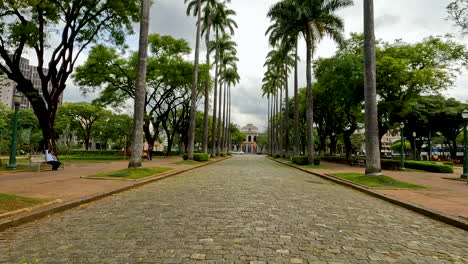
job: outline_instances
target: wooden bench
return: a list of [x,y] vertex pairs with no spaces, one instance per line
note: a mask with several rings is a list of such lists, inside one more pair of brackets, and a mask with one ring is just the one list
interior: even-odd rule
[[[41,165],[48,165],[53,166],[46,162],[45,155],[30,155],[29,158],[29,167],[32,168],[34,167],[32,166],[37,166],[37,171],[40,171],[41,169]],[[65,168],[65,165],[62,161],[60,167]]]

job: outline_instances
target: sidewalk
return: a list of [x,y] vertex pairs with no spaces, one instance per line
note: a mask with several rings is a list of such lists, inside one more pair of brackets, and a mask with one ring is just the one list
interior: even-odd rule
[[[429,209],[447,214],[458,218],[464,221],[468,221],[468,186],[466,181],[451,180],[446,178],[459,179],[462,172],[462,168],[454,167],[455,173],[440,173],[418,172],[411,172],[384,170],[382,174],[393,178],[397,180],[427,187],[427,189],[401,189],[403,190],[373,188],[373,191],[394,197],[400,200],[409,202]],[[326,162],[321,161],[321,165],[329,167],[332,169],[306,169],[319,174],[345,173],[365,173],[364,167],[353,167],[348,165]]]
[[[128,160],[100,163],[95,163],[67,162],[64,170],[60,168],[56,171],[49,170],[37,172],[37,171],[0,172],[0,193],[4,193],[21,196],[35,198],[43,198],[53,201],[59,199],[64,203],[81,199],[135,184],[135,181],[121,180],[105,180],[80,178],[83,176],[88,176],[115,170],[127,168],[128,164]],[[178,165],[173,163],[183,160],[178,156],[166,158],[156,158],[151,161],[143,162],[143,167],[162,167],[173,168],[170,172],[175,172],[200,166],[202,163],[195,165]],[[209,159],[212,161],[220,160],[220,158]]]

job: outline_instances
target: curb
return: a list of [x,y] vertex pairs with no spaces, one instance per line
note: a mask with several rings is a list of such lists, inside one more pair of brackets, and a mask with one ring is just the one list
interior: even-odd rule
[[321,174],[313,172],[291,164],[285,163],[281,161],[267,157],[271,160],[287,166],[293,167],[302,171],[322,178],[354,189],[372,196],[391,203],[410,210],[430,218],[453,226],[464,230],[468,232],[468,223],[462,220],[446,214],[402,200],[383,194],[374,191],[370,188],[364,187],[341,179],[336,177],[325,174]]
[[[110,196],[142,186],[160,180],[202,167],[226,160],[231,157],[226,157],[217,160],[206,163],[203,163],[193,167],[182,170],[176,171],[162,175],[155,176],[145,180],[146,181],[140,181],[128,186],[118,188],[102,193],[93,195],[80,199],[72,201],[66,203],[36,211],[29,214],[21,216],[17,218],[9,219],[6,221],[0,223],[0,232],[4,231],[7,229],[14,227],[37,220],[51,215],[57,213],[70,209]],[[23,209],[23,210],[27,211],[27,208]]]

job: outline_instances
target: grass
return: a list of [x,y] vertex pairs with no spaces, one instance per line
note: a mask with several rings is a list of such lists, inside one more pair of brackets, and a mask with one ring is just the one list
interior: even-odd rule
[[31,170],[31,168],[29,166],[25,165],[18,165],[17,163],[17,168],[15,169],[10,169],[6,167],[7,165],[8,164],[3,164],[3,166],[0,166],[0,172],[7,171],[18,171]]
[[196,161],[187,160],[183,161],[176,162],[173,164],[182,165],[196,165],[200,163],[201,162]]
[[382,175],[378,176],[367,176],[363,174],[357,173],[336,173],[331,175],[354,182],[360,184],[370,187],[385,188],[399,188],[406,189],[404,188],[417,189],[422,189],[426,187],[398,181],[390,177]]
[[44,199],[40,199],[30,198],[18,196],[2,193],[0,193],[0,214],[2,214],[13,211],[41,204],[46,202],[48,201]]
[[318,169],[333,169],[329,167],[328,166],[320,165],[306,165],[304,166],[303,167],[303,168]]
[[167,171],[172,170],[172,168],[154,167],[148,167],[144,168],[130,168],[114,171],[112,171],[100,174],[88,176],[91,177],[98,177],[111,178],[132,179],[139,179],[151,176],[162,173]]

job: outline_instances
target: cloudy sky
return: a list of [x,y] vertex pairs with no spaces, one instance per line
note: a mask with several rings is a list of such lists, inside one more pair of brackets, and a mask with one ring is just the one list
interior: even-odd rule
[[[261,98],[261,81],[264,71],[263,66],[265,57],[270,48],[264,34],[269,24],[266,14],[268,10],[277,0],[232,0],[230,7],[238,13],[235,19],[239,26],[234,37],[238,45],[240,84],[232,89],[232,117],[234,122],[240,125],[251,123],[261,128],[266,128],[267,110],[267,100]],[[467,44],[466,39],[461,38],[457,30],[450,21],[446,21],[446,7],[451,0],[395,0],[391,1],[375,0],[376,37],[388,41],[399,39],[409,42],[416,42],[430,35],[442,35],[448,33],[455,34],[461,43]],[[194,18],[186,16],[183,0],[155,0],[151,12],[150,33],[169,34],[177,38],[185,38],[194,48],[195,31]],[[344,18],[346,35],[349,36],[349,32],[363,32],[363,23],[362,0],[355,0],[355,6],[340,11],[339,15]],[[468,80],[468,71],[458,78],[456,86],[448,89],[444,94],[468,102],[468,90],[464,85]],[[64,95],[66,101],[92,100],[94,95],[88,95],[85,99],[80,93],[78,88],[70,82],[69,86]],[[330,57],[335,53],[336,47],[332,41],[325,39],[319,45],[316,57]],[[305,85],[305,66],[301,65],[299,78],[301,87]],[[137,36],[129,37],[130,48],[137,49]],[[299,47],[303,65],[305,59],[305,45]],[[80,59],[82,63],[86,58],[85,53]],[[201,49],[205,49],[203,44]]]

